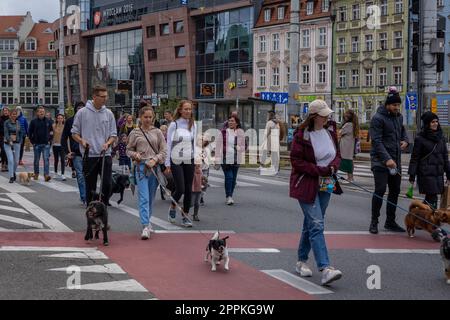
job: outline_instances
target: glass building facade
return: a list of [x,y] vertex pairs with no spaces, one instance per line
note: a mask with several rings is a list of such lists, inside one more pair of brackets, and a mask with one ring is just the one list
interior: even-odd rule
[[253,62],[253,41],[252,30],[254,18],[253,6],[199,17],[196,22],[196,98],[200,99],[204,98],[200,93],[201,83],[216,84],[216,98],[224,98],[224,90],[223,85],[224,81],[230,77],[234,70],[239,70],[243,73],[252,74]]
[[143,58],[142,29],[133,30],[99,36],[93,38],[89,40],[89,53],[88,92],[92,92],[92,88],[97,85],[103,85],[107,87],[109,96],[109,100],[107,105],[126,105],[131,106],[131,91],[127,96],[116,92],[117,80],[134,80],[134,95],[145,95],[145,68]]

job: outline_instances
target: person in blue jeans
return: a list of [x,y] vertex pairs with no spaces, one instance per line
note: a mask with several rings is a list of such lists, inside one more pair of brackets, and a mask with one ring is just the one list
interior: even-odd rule
[[234,114],[227,120],[228,127],[222,129],[223,147],[222,168],[224,173],[225,181],[226,205],[234,205],[233,195],[236,186],[236,182],[239,168],[243,160],[243,155],[245,155],[245,139],[244,132],[241,128],[239,118]]
[[140,219],[142,226],[141,240],[148,240],[153,231],[150,220],[152,215],[153,205],[158,184],[157,179],[153,173],[152,168],[156,171],[156,166],[165,162],[167,155],[167,147],[165,139],[160,129],[154,127],[155,114],[152,107],[142,107],[139,112],[140,120],[140,127],[132,130],[128,138],[127,155],[136,162],[134,173],[138,189],[138,202]]
[[324,100],[315,100],[310,104],[307,118],[295,132],[291,150],[291,158],[292,170],[290,180],[290,196],[298,200],[304,215],[303,228],[298,250],[298,260],[295,271],[303,277],[312,277],[312,272],[307,263],[310,251],[313,251],[317,266],[322,273],[321,285],[327,285],[341,278],[342,272],[331,267],[324,235],[326,210],[330,200],[332,192],[340,194],[341,190],[338,183],[332,179],[333,174],[337,172],[341,160],[337,140],[336,132],[324,128],[332,111]]
[[[65,122],[62,136],[61,140],[61,144],[66,155],[68,159],[72,161],[73,167],[75,169],[77,182],[79,190],[80,197],[80,201],[83,206],[86,206],[87,203],[85,178],[83,172],[83,166],[82,155],[80,150],[79,145],[73,138],[71,132],[75,115]],[[75,106],[76,112],[77,112],[86,105],[82,102],[78,102]]]
[[16,172],[20,156],[20,150],[21,142],[23,139],[24,133],[17,118],[18,116],[18,110],[13,110],[10,114],[10,118],[4,124],[4,146],[8,161],[8,170],[10,179],[8,183],[14,183],[16,180]]
[[45,116],[45,108],[41,106],[37,108],[37,118],[33,119],[30,124],[29,129],[29,139],[33,146],[34,152],[34,179],[38,181],[39,173],[39,162],[42,154],[43,154],[44,166],[44,177],[46,182],[51,180],[49,173],[50,169],[49,165],[49,161],[51,144],[53,136],[53,130],[52,123]]

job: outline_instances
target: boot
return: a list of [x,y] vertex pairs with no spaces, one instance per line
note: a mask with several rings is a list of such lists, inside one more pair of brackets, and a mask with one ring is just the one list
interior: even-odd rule
[[372,234],[378,234],[378,221],[372,220],[370,225],[369,232]]

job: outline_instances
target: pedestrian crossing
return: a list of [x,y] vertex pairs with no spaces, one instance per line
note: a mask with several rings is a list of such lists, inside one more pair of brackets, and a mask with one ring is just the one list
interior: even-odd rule
[[[370,164],[365,164],[355,163],[354,166],[354,171],[353,175],[357,177],[373,178],[373,172],[372,172]],[[403,165],[402,168],[402,180],[406,180],[406,182],[409,178],[408,173],[407,175],[408,170],[408,166]],[[347,174],[341,171],[337,172],[346,178]]]

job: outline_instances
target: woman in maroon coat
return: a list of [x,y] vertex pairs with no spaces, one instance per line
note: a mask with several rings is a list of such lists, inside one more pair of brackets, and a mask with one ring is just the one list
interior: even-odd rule
[[342,277],[342,273],[330,266],[324,234],[324,222],[325,214],[332,192],[341,193],[339,186],[332,177],[338,171],[340,160],[336,132],[325,128],[330,114],[333,112],[323,100],[316,100],[310,104],[308,117],[295,133],[290,157],[292,166],[290,181],[290,196],[298,200],[304,214],[303,228],[298,251],[298,261],[296,267],[297,273],[304,277],[312,276],[312,272],[306,263],[312,248],[318,268],[322,273],[322,284],[326,285]]

